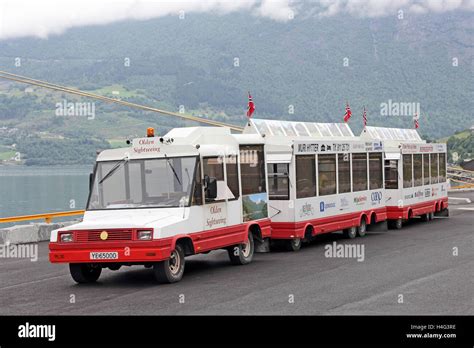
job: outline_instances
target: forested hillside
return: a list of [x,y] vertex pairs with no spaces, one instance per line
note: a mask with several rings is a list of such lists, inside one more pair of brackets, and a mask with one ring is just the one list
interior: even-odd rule
[[[282,23],[241,14],[222,16],[203,14],[188,15],[184,20],[174,16],[145,21],[123,22],[110,25],[73,29],[60,36],[52,36],[47,39],[21,39],[0,41],[0,69],[27,76],[175,111],[182,107],[186,112],[239,124],[243,124],[246,105],[246,91],[251,90],[256,104],[255,117],[320,121],[341,121],[346,101],[350,103],[354,116],[349,123],[356,134],[361,130],[362,106],[367,106],[370,125],[412,127],[411,116],[381,116],[381,104],[390,100],[397,103],[421,103],[420,132],[429,138],[440,138],[470,127],[473,122],[473,22],[472,13],[449,13],[406,16],[402,21],[395,16],[372,19],[349,17],[315,18],[303,11],[294,20]],[[5,135],[3,141],[21,145],[26,135],[33,134],[41,139],[59,137],[67,140],[89,138],[100,143],[107,139],[113,145],[118,139],[141,134],[147,126],[155,126],[161,134],[171,127],[185,124],[181,121],[96,101],[94,118],[78,117],[58,117],[55,113],[56,103],[63,101],[89,101],[58,93],[33,89],[25,93],[25,86],[0,81],[0,126],[15,130]],[[19,57],[21,66],[14,66]]]

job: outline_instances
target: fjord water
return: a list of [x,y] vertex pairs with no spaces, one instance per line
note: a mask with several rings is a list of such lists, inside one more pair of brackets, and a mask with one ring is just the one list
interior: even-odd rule
[[[73,166],[32,166],[0,165],[0,217],[4,217],[81,209],[84,209],[88,194],[88,175],[93,169],[91,165]],[[1,224],[0,228],[8,226],[12,224]],[[70,220],[78,217],[66,218]],[[29,222],[21,222],[22,225]],[[62,221],[59,219],[53,221]]]

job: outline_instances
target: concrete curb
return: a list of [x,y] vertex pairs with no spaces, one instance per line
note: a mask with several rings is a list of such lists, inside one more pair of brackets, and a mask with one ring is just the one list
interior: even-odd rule
[[34,243],[42,241],[46,241],[50,239],[50,234],[52,230],[71,225],[79,221],[67,221],[69,222],[51,223],[52,224],[44,223],[34,223],[27,225],[16,225],[11,227],[0,229],[0,245],[11,244],[17,244]]

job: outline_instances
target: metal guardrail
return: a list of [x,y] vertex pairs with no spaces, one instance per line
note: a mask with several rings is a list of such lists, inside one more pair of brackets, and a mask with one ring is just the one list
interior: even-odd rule
[[54,218],[64,217],[68,216],[72,216],[83,215],[85,211],[83,210],[76,210],[72,211],[68,211],[49,213],[29,215],[20,216],[6,217],[0,218],[0,223],[7,223],[24,221],[35,220],[39,220],[44,219],[46,223],[51,223]]

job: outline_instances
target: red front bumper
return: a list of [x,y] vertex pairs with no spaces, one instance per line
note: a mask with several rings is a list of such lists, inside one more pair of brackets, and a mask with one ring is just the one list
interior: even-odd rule
[[[124,241],[102,242],[78,243],[73,242],[69,243],[50,242],[49,246],[49,260],[53,263],[142,263],[163,261],[170,257],[171,249],[171,239],[162,239],[164,240],[144,241]],[[91,252],[118,252],[118,259],[95,260],[91,258]]]

